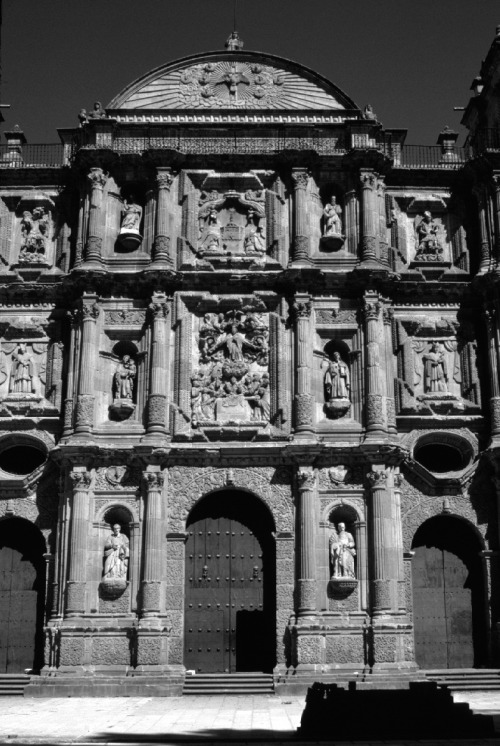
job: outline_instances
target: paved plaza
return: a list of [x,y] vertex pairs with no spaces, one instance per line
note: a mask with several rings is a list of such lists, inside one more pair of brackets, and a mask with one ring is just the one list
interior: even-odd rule
[[[292,741],[298,746],[302,743],[315,743],[297,738],[296,732],[304,706],[304,697],[268,696],[191,696],[168,698],[75,698],[29,699],[7,697],[0,699],[0,743],[67,744],[120,744],[177,743],[182,741],[184,746],[202,740],[213,743],[242,744],[248,741],[257,741],[261,744],[271,743],[275,746]],[[500,692],[455,694],[455,701],[468,701],[475,712],[494,714],[496,732],[500,734]],[[459,741],[468,746],[483,744],[500,744],[500,738]],[[332,712],[332,742],[334,742],[335,716]],[[426,746],[445,743],[442,741],[425,741]],[[412,743],[406,740],[396,742],[405,746]]]

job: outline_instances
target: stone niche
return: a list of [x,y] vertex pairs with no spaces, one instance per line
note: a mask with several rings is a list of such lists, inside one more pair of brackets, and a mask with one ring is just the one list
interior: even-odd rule
[[426,314],[416,309],[412,313],[396,314],[396,331],[395,336],[398,376],[396,389],[398,414],[417,414],[421,416],[459,416],[480,414],[480,389],[472,322],[458,322],[455,315]]
[[339,427],[354,426],[361,422],[361,408],[360,397],[363,373],[361,369],[361,338],[358,326],[356,309],[325,308],[319,307],[315,309],[316,331],[314,345],[312,382],[316,409],[316,421],[323,430]]
[[17,260],[13,267],[25,277],[35,279],[40,272],[49,269],[53,266],[55,258],[55,235],[54,216],[55,204],[52,198],[43,192],[34,191],[23,196],[16,207],[16,243],[18,247]]

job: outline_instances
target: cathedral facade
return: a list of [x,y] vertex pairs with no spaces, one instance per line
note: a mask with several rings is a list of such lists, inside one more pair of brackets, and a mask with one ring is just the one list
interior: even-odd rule
[[79,128],[59,130],[61,147],[29,148],[20,129],[8,131],[0,170],[0,673],[32,672],[31,693],[180,693],[186,674],[267,672],[277,688],[371,676],[411,678],[423,669],[498,666],[500,437],[500,161],[497,78],[500,73],[500,34],[492,44],[463,120],[469,131],[466,149],[455,146],[458,135],[446,127],[434,148],[406,146],[404,130],[383,128],[371,106],[361,109],[335,85],[305,67],[273,55],[246,51],[234,35],[223,51],[195,55],[159,67],[128,86],[109,105],[81,111]]

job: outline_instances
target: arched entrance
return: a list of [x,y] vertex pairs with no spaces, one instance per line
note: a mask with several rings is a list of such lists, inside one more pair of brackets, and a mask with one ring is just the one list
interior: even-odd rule
[[27,669],[39,670],[43,664],[43,636],[45,581],[45,561],[43,555],[46,550],[44,538],[38,529],[30,522],[19,518],[10,518],[0,522],[0,673],[20,673]]
[[276,613],[275,584],[275,547],[273,535],[274,526],[272,517],[261,500],[243,491],[225,490],[208,495],[196,505],[189,517],[187,527],[185,591],[185,667],[201,673],[256,671],[271,672],[275,664],[275,619]]
[[471,526],[461,519],[451,516],[438,516],[425,522],[416,532],[412,548],[415,552],[412,562],[413,594],[413,610],[416,662],[423,668],[464,668],[484,665],[486,661],[486,634],[485,589],[482,565],[479,553],[482,547],[479,539]]

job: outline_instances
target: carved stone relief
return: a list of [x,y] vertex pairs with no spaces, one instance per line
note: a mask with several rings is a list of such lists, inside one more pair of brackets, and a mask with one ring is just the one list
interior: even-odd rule
[[51,218],[44,206],[38,205],[32,211],[28,210],[24,210],[20,223],[21,233],[21,240],[18,259],[18,264],[24,266],[35,265],[44,265],[49,266],[48,247],[48,241],[51,237],[50,233],[51,227]]
[[241,311],[231,311],[224,313],[208,313],[198,322],[198,333],[193,352],[193,367],[191,395],[192,421],[195,426],[213,423],[250,422],[264,425],[269,422],[270,412],[269,349],[269,315],[248,308]]

